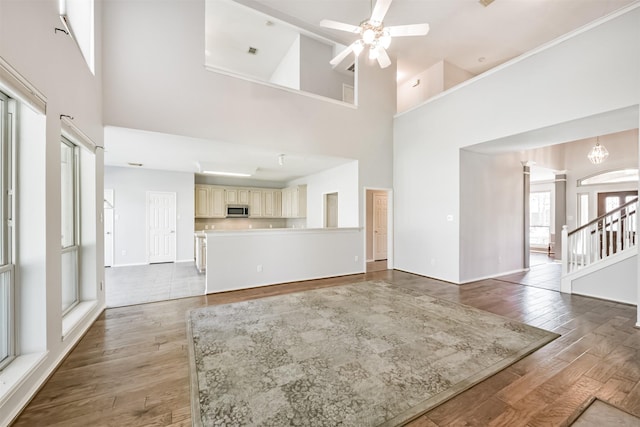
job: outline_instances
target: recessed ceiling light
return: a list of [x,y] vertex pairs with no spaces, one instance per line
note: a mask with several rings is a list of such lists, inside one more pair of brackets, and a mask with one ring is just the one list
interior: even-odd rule
[[142,163],[132,162],[128,162],[128,165],[133,166],[140,167],[144,165]]
[[251,176],[251,174],[245,173],[232,172],[220,171],[213,171],[205,170],[201,172],[204,174],[217,175],[224,176],[243,177],[247,177]]

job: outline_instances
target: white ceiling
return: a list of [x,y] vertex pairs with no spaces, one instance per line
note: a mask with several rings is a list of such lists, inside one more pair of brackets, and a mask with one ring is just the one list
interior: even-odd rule
[[[478,74],[636,1],[632,0],[496,0],[486,8],[477,0],[393,0],[384,21],[385,26],[421,23],[430,23],[430,33],[423,37],[406,37],[394,39],[389,50],[391,56],[396,57],[399,72],[404,76],[399,82],[406,80],[442,60],[449,62],[474,74]],[[271,11],[275,15],[283,18],[289,16],[290,20],[347,45],[356,39],[356,35],[319,27],[319,22],[324,18],[356,25],[371,15],[371,0],[236,0],[241,3]]]
[[[399,74],[403,74],[406,80],[441,60],[445,60],[474,74],[478,74],[638,0],[496,0],[486,8],[476,0],[393,0],[385,19],[385,25],[397,25],[428,22],[432,28],[427,36],[395,38],[389,50],[392,58],[397,58]],[[283,182],[333,167],[353,160],[341,158],[306,156],[301,153],[286,153],[285,166],[278,165],[278,153],[230,143],[203,140],[123,128],[107,127],[105,131],[105,165],[126,166],[128,162],[143,163],[145,168],[198,172],[196,161],[228,164],[258,169],[253,179]],[[324,18],[357,25],[371,14],[371,0],[235,0],[257,9],[279,19],[345,44],[350,44],[356,37],[352,34],[320,28],[318,23]],[[213,19],[236,23],[237,33],[224,35],[230,49],[247,50],[247,41],[259,44],[261,36],[244,25],[265,27],[262,18],[243,24],[238,16],[226,16],[221,13]],[[473,147],[479,151],[500,151],[517,149],[524,141],[497,141],[491,146]],[[278,37],[283,40],[283,46],[288,46],[290,34],[283,31]],[[216,4],[216,9],[230,0],[206,0]],[[549,143],[548,138],[534,138],[536,143]],[[238,34],[248,39],[238,43]],[[212,57],[218,53],[208,52]]]
[[[199,173],[199,163],[213,165],[223,164],[227,172],[235,170],[242,172],[248,168],[256,170],[251,179],[255,180],[277,182],[286,182],[307,175],[312,174],[353,161],[352,159],[322,156],[307,156],[297,153],[278,153],[249,146],[132,129],[109,126],[105,128],[105,165],[129,167],[128,163],[142,163],[142,168]],[[283,165],[279,165],[279,154],[285,154]]]

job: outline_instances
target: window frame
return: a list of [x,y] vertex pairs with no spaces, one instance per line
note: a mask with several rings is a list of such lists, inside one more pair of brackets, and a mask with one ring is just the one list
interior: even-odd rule
[[[13,223],[14,213],[14,185],[15,179],[14,175],[15,167],[14,163],[15,141],[16,101],[0,91],[0,100],[3,106],[0,110],[0,162],[2,167],[0,177],[0,276],[8,275],[8,283],[5,290],[0,288],[0,292],[5,292],[7,321],[5,329],[1,331],[0,335],[4,335],[6,340],[2,345],[6,347],[6,354],[0,354],[0,370],[4,369],[16,356],[15,287],[15,271],[13,255],[14,235],[15,228]],[[4,287],[4,283],[0,283]]]
[[[65,246],[61,244],[61,267],[64,254],[74,253],[73,261],[75,266],[73,281],[74,293],[75,297],[73,302],[67,307],[62,306],[62,312],[63,316],[73,310],[80,302],[80,250],[81,246],[80,237],[80,184],[79,180],[80,172],[79,151],[80,147],[65,136],[60,136],[61,143],[72,149],[73,167],[72,187],[73,191],[73,205],[72,209],[73,215],[73,244]],[[61,292],[65,286],[61,271]],[[63,207],[61,202],[61,220],[63,215],[62,211]]]

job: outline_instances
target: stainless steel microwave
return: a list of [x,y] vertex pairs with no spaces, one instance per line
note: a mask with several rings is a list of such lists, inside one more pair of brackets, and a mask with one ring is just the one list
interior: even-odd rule
[[226,210],[226,218],[245,218],[249,217],[249,205],[227,205]]

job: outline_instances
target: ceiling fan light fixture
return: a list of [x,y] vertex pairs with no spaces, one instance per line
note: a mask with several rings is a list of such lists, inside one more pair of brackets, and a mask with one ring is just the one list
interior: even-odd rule
[[377,50],[376,46],[372,45],[369,50],[369,59],[374,60],[378,58],[379,54],[378,50]]
[[362,39],[365,44],[370,44],[375,40],[376,36],[376,34],[374,30],[370,28],[368,28],[363,31],[362,35]]
[[352,50],[357,58],[364,48],[364,44],[362,40],[359,40],[352,44]]

